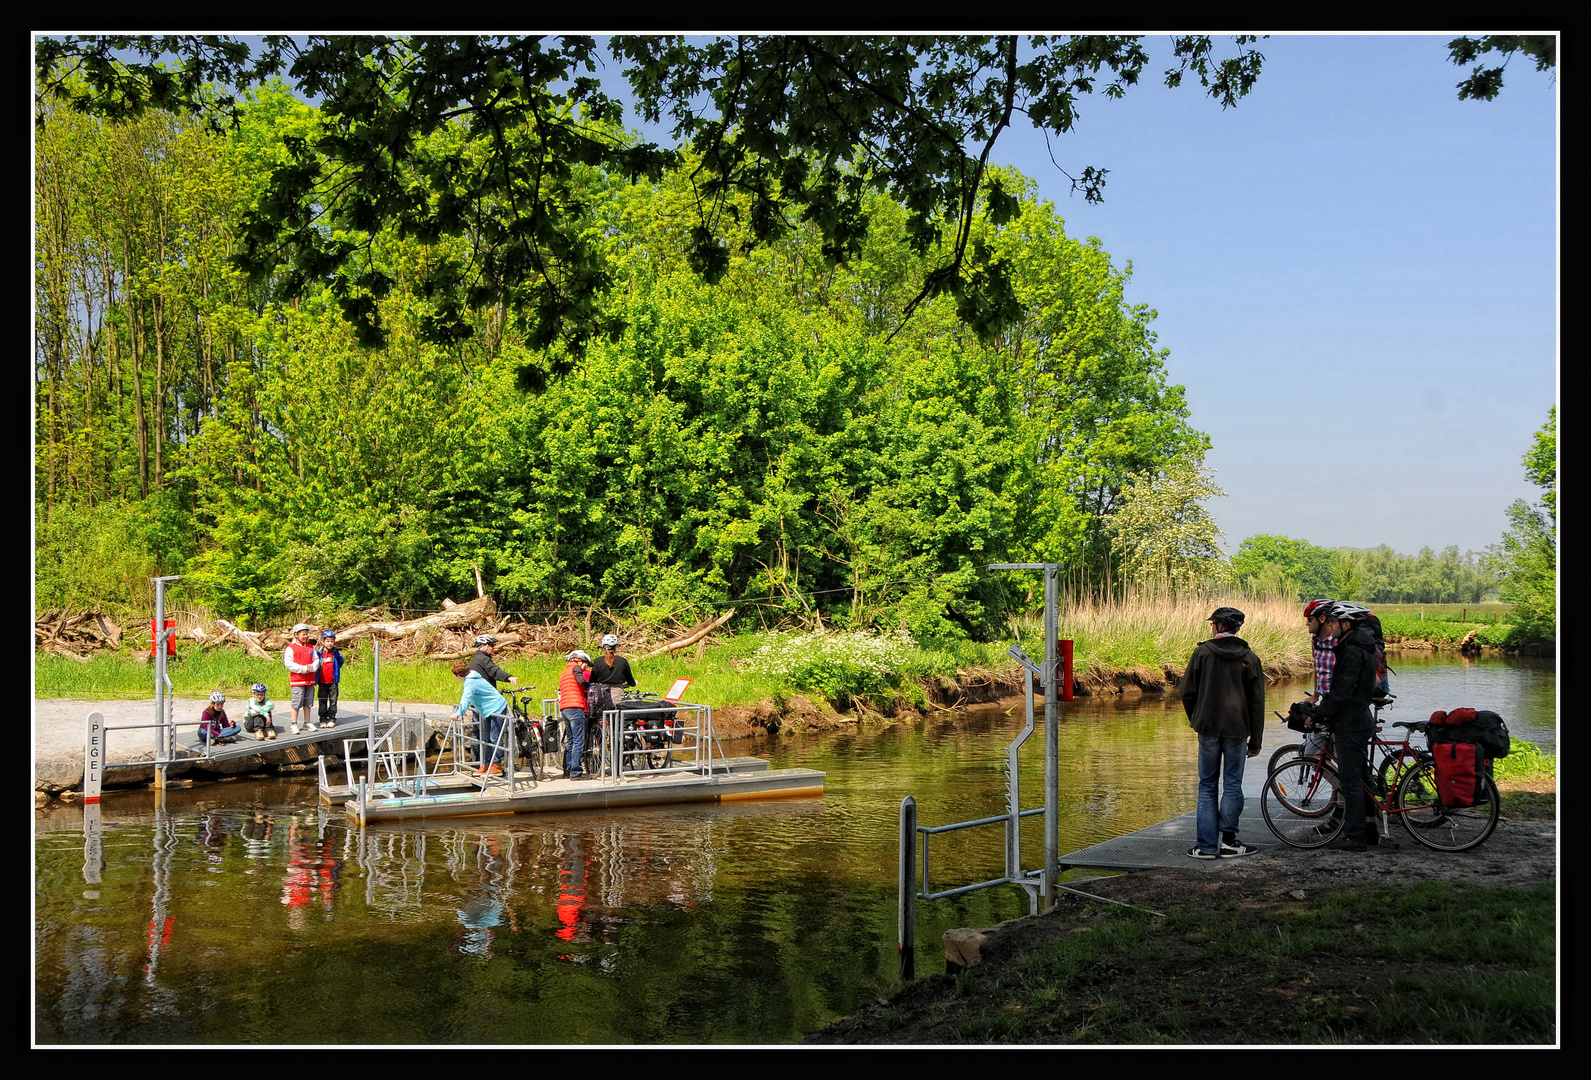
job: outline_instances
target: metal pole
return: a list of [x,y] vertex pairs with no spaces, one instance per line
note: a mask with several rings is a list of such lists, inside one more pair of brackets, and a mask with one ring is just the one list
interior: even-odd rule
[[371,751],[371,759],[373,764],[377,715],[380,697],[379,692],[380,638],[373,638],[373,672],[374,686],[373,695],[374,699],[371,713],[367,721],[367,746]]
[[1045,663],[1043,668],[1045,707],[1045,792],[1043,893],[1046,910],[1054,907],[1058,900],[1057,878],[1058,848],[1058,691],[1056,680],[1059,592],[1058,588],[1059,564],[1047,563],[1045,567]]
[[901,803],[900,820],[898,887],[898,978],[903,981],[912,979],[914,975],[916,885],[915,874],[916,805],[913,797],[907,796]]
[[167,695],[166,644],[168,637],[165,627],[164,612],[164,588],[167,581],[181,580],[179,576],[152,578],[156,586],[155,613],[152,636],[155,655],[155,677],[157,696],[156,720],[161,726],[157,734],[155,785],[157,792],[164,792],[167,781],[166,764],[174,754],[174,728],[168,711],[174,708],[174,696],[168,707]]

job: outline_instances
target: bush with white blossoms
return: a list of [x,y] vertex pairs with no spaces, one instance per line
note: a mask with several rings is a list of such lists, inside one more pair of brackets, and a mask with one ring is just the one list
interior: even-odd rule
[[743,662],[742,670],[772,676],[799,690],[820,692],[843,709],[853,698],[881,694],[899,685],[901,675],[912,658],[915,643],[906,631],[878,634],[860,631],[777,633]]

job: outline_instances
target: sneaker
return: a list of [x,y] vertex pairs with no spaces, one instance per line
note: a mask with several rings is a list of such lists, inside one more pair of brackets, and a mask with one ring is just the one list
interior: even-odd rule
[[254,737],[256,741],[263,741],[266,736],[264,730],[261,729],[254,732]]
[[1219,854],[1202,851],[1195,845],[1187,851],[1187,857],[1204,860],[1211,860],[1219,858]]
[[335,726],[335,722],[328,719],[323,719],[320,724],[321,729],[330,729]]
[[266,739],[273,740],[277,739],[277,734],[274,728],[271,728],[266,730]]
[[304,730],[313,732],[313,731],[317,730],[317,725],[313,722],[304,724]]
[[1235,839],[1230,842],[1223,840],[1220,846],[1219,857],[1223,858],[1238,857],[1254,854],[1258,849]]
[[290,732],[295,735],[300,734],[300,726],[296,723],[292,723],[290,726]]

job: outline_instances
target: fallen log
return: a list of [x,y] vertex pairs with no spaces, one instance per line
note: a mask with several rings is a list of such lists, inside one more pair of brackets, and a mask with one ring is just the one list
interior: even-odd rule
[[465,603],[457,604],[431,615],[412,620],[367,622],[336,632],[340,643],[367,637],[385,640],[400,640],[426,629],[440,629],[469,625],[497,614],[497,608],[489,595]]
[[260,659],[270,660],[277,659],[267,653],[259,642],[260,634],[247,632],[221,618],[216,618],[215,622],[222,630],[225,637],[237,640],[250,655]]
[[651,652],[636,659],[640,660],[648,659],[687,647],[706,637],[710,633],[728,622],[735,613],[735,609],[731,609],[723,615],[694,629],[681,637],[665,643]]

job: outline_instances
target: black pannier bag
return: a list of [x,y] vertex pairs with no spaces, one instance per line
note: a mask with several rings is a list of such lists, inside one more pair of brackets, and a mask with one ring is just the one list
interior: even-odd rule
[[651,698],[625,698],[616,702],[616,706],[620,711],[624,729],[629,729],[633,724],[640,734],[645,748],[649,750],[661,750],[669,740],[670,732],[666,729],[674,725],[677,714],[666,702]]
[[1506,724],[1499,714],[1491,711],[1461,708],[1445,713],[1433,713],[1426,732],[1429,744],[1433,747],[1444,744],[1457,743],[1474,743],[1486,759],[1505,758],[1511,751],[1511,740]]

